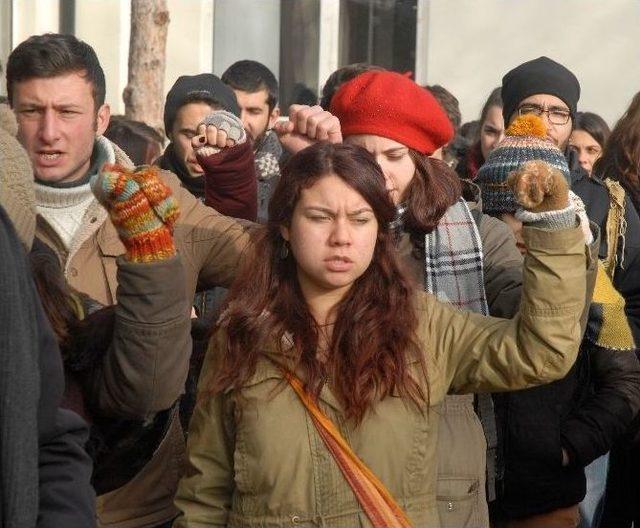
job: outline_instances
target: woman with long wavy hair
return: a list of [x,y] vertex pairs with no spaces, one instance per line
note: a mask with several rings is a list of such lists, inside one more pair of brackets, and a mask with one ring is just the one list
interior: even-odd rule
[[[397,212],[385,187],[385,178],[374,158],[359,146],[318,143],[290,158],[271,202],[269,223],[260,230],[232,288],[210,344],[199,384],[199,399],[190,426],[187,469],[175,501],[182,513],[174,527],[219,526],[439,526],[435,497],[437,429],[443,400],[447,392],[512,390],[562,377],[573,362],[580,336],[579,319],[585,300],[585,243],[561,184],[537,201],[535,209],[551,211],[542,216],[532,213],[542,226],[551,227],[542,217],[554,217],[560,230],[525,228],[530,250],[524,270],[532,279],[527,281],[519,316],[509,321],[457,310],[414,288],[398,263],[392,224]],[[527,195],[530,185],[543,185],[533,174],[513,181]]]
[[636,209],[640,212],[640,92],[638,92],[625,112],[615,125],[608,138],[601,156],[594,164],[593,173],[602,179],[609,178],[619,181],[629,194]]

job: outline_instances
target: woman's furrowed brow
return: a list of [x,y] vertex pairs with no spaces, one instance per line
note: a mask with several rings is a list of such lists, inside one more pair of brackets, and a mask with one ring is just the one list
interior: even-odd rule
[[400,151],[408,151],[408,147],[402,146],[398,146],[396,147],[392,147],[384,150],[383,153],[385,154],[396,153]]
[[[316,211],[325,213],[330,214],[335,214],[335,210],[330,208],[316,205],[312,205],[304,208],[305,211]],[[364,206],[357,209],[348,213],[348,216],[354,216],[365,213],[373,212],[372,208],[368,206]]]

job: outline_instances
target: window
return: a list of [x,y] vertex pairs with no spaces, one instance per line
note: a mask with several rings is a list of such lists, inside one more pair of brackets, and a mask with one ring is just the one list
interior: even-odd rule
[[394,71],[405,72],[415,70],[416,31],[417,13],[417,0],[341,0],[340,11],[340,53],[339,62],[341,66],[359,62],[364,62],[378,65]]
[[308,104],[313,97],[317,100],[317,91],[319,70],[320,14],[320,0],[281,0],[280,67],[280,105],[285,113],[289,105],[295,102]]

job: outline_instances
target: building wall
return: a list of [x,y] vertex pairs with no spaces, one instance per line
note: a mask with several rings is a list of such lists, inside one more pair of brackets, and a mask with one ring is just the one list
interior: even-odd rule
[[12,36],[14,45],[26,39],[31,35],[58,30],[59,18],[59,0],[10,0],[12,7],[11,11],[12,17]]
[[[107,82],[107,100],[114,114],[124,114],[122,94],[127,82],[129,44],[130,34],[130,2],[122,0],[76,0],[75,35],[93,45],[105,71]],[[165,93],[180,75],[210,72],[212,63],[213,22],[214,0],[168,0],[167,4],[170,15],[167,42],[167,56],[165,76]]]
[[[500,84],[503,73],[521,62],[545,54],[563,63],[575,72],[582,85],[581,109],[599,112],[611,125],[619,117],[640,85],[640,47],[637,43],[637,29],[640,25],[640,2],[633,0],[441,0],[418,0],[417,59],[415,72],[418,83],[441,83],[459,98],[464,120],[475,119],[490,89]],[[169,25],[165,92],[179,75],[213,71],[219,75],[236,59],[249,58],[262,61],[278,75],[280,64],[281,0],[168,0],[171,21]],[[75,0],[75,33],[94,47],[105,69],[107,80],[107,99],[116,114],[124,111],[121,95],[127,81],[130,4],[128,0]],[[0,11],[0,31],[11,30],[11,47],[32,34],[59,30],[59,0],[0,0],[6,7]],[[319,88],[338,63],[339,0],[320,0],[320,44],[317,76]],[[4,64],[10,47],[5,44],[0,49],[0,61]],[[5,93],[4,82],[0,93]]]
[[190,75],[212,71],[213,57],[213,25],[215,6],[214,0],[168,0],[167,4],[170,16],[167,45],[167,57],[165,77],[165,93],[169,90],[177,78],[182,75]]
[[564,64],[575,73],[581,83],[582,93],[578,109],[600,113],[610,124],[614,124],[640,87],[638,28],[640,24],[640,2],[632,0],[487,0],[432,0],[427,2],[426,26],[421,29],[428,34],[426,64],[418,80],[442,84],[459,98],[464,121],[477,119],[484,101],[493,88],[500,85],[502,76],[513,67],[527,60],[546,55]]
[[279,73],[280,43],[280,0],[215,0],[215,7],[213,51],[213,72],[220,75],[232,64],[238,60],[247,59],[257,60],[265,65],[278,77]]
[[118,0],[83,0],[75,4],[75,35],[90,44],[96,52],[105,73],[106,83],[106,101],[111,107],[112,114],[123,114],[125,109],[122,100],[122,94],[127,82],[129,41],[130,35],[130,2]]

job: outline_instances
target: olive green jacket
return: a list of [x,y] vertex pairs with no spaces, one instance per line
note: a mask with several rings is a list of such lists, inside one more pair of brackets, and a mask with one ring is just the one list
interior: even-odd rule
[[[439,527],[436,503],[436,448],[439,419],[446,394],[520,389],[563,377],[574,362],[581,338],[580,317],[585,304],[587,250],[580,228],[552,232],[525,227],[525,237],[529,252],[525,260],[523,293],[519,313],[511,320],[490,318],[459,311],[422,292],[415,294],[419,320],[418,337],[424,351],[427,367],[429,406],[422,410],[400,398],[390,397],[378,402],[357,427],[345,420],[341,405],[327,384],[321,391],[320,406],[334,422],[360,458],[380,478],[416,526]],[[285,361],[273,354],[276,347],[265,343],[265,359],[260,361],[254,376],[240,391],[209,395],[207,391],[223,336],[218,336],[208,353],[200,383],[201,396],[191,423],[188,447],[188,467],[177,492],[176,505],[182,513],[173,527],[235,526],[240,527],[327,526],[337,527],[370,526],[346,480],[317,433],[305,409],[289,387],[273,391],[283,379],[276,363]],[[420,369],[414,364],[416,378],[426,385],[427,381],[420,378]]]

